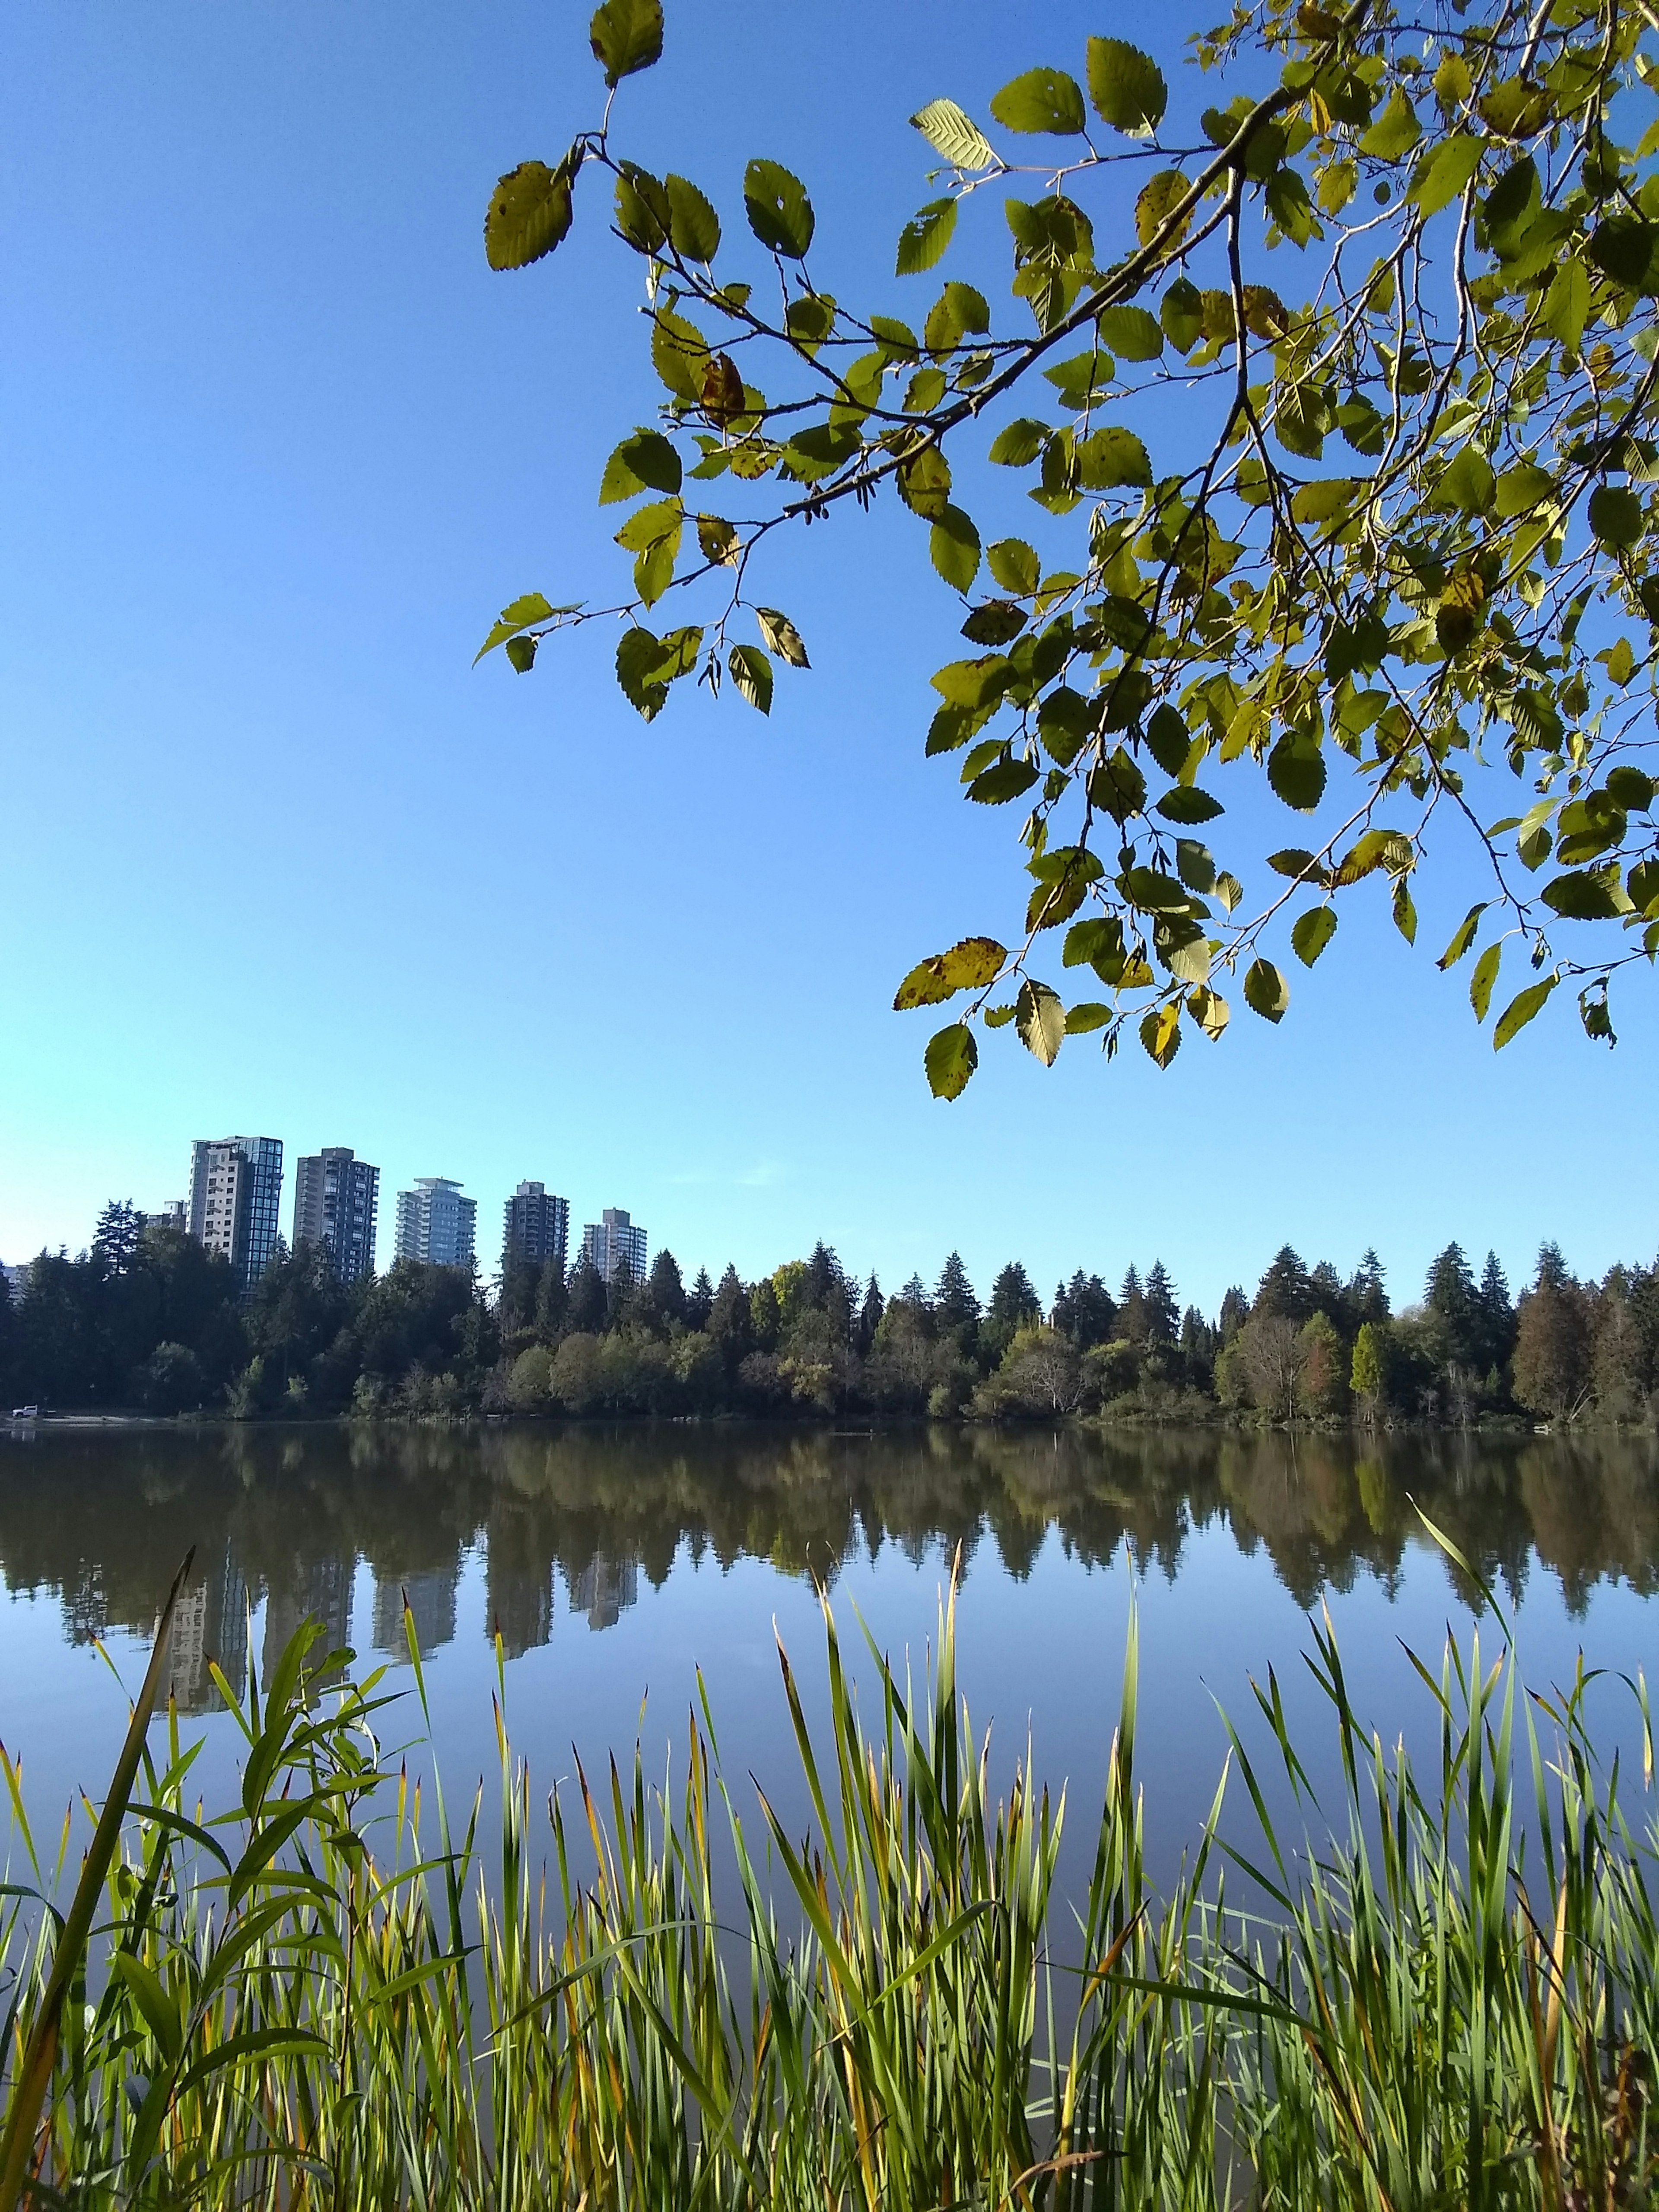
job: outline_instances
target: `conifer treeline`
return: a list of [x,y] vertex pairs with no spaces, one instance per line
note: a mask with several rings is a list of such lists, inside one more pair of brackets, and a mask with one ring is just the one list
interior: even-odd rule
[[1327,1261],[1310,1267],[1286,1245],[1254,1290],[1231,1288],[1212,1320],[1182,1300],[1164,1265],[1129,1267],[1117,1288],[1079,1270],[1044,1304],[1023,1265],[1006,1265],[982,1302],[955,1252],[931,1288],[915,1275],[894,1295],[848,1272],[826,1244],[753,1282],[701,1272],[688,1287],[672,1252],[659,1253],[645,1281],[604,1281],[592,1265],[518,1268],[489,1297],[466,1272],[402,1261],[366,1285],[340,1286],[320,1251],[280,1252],[249,1302],[239,1304],[229,1270],[175,1227],[112,1203],[85,1254],[40,1256],[15,1305],[0,1276],[0,1402],[234,1413],[801,1414],[1040,1419],[1097,1412],[1124,1418],[1314,1418],[1465,1423],[1493,1416],[1646,1420],[1659,1386],[1659,1267],[1614,1267],[1601,1282],[1576,1279],[1555,1244],[1542,1248],[1532,1283],[1515,1298],[1493,1254],[1478,1276],[1455,1243],[1433,1261],[1420,1301],[1395,1311],[1375,1250],[1346,1279]]

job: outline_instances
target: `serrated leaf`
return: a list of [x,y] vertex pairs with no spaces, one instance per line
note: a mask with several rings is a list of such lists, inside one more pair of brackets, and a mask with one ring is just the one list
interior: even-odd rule
[[934,266],[943,256],[954,234],[958,204],[953,198],[945,198],[926,204],[900,232],[896,259],[896,275],[922,273]]
[[933,1096],[950,1101],[959,1096],[977,1067],[977,1046],[971,1031],[964,1024],[956,1024],[939,1032],[930,1040],[925,1052],[925,1069]]
[[533,666],[538,641],[534,635],[517,635],[507,641],[505,649],[507,658],[516,672],[522,673],[529,672]]
[[994,150],[963,109],[948,98],[934,99],[908,119],[946,160],[960,169],[973,171],[993,167],[998,160]]
[[1068,1036],[1094,1032],[1109,1025],[1113,1018],[1113,1009],[1103,1002],[1090,1001],[1075,1004],[1066,1011],[1066,1032]]
[[1083,95],[1074,79],[1063,71],[1041,66],[1027,71],[1004,86],[990,101],[991,115],[1007,129],[1027,134],[1077,135],[1085,128]]
[[664,27],[661,0],[605,0],[591,18],[589,36],[592,52],[605,70],[607,87],[614,88],[623,78],[653,64],[661,56]]
[[653,315],[651,349],[652,363],[661,381],[672,396],[695,404],[701,402],[706,376],[713,356],[710,347],[696,327],[669,308],[659,307]]
[[1027,979],[1022,982],[1016,1003],[1016,1031],[1028,1049],[1047,1066],[1053,1065],[1065,1037],[1066,1013],[1059,996],[1047,985]]
[[930,556],[935,569],[946,582],[964,593],[971,587],[979,568],[981,544],[977,528],[965,511],[947,503],[930,530]]
[[1230,1018],[1230,1011],[1226,1000],[1207,987],[1200,987],[1188,993],[1187,1001],[1188,1012],[1211,1042],[1218,1041],[1226,1028]]
[[672,495],[681,489],[683,470],[680,456],[668,439],[655,430],[642,428],[621,442],[609,457],[602,477],[599,497],[600,504],[616,503],[651,488]]
[[1542,314],[1545,325],[1564,346],[1576,353],[1580,345],[1590,308],[1590,289],[1589,274],[1577,256],[1568,256],[1558,264],[1545,297]]
[[937,445],[928,445],[907,459],[898,471],[897,486],[901,498],[912,512],[929,520],[939,519],[947,508],[952,479],[949,463]]
[[1270,786],[1280,800],[1297,811],[1310,812],[1316,809],[1324,791],[1328,774],[1322,751],[1313,743],[1304,741],[1297,733],[1286,732],[1275,744],[1268,756],[1267,774]]
[[698,544],[706,560],[724,564],[735,564],[741,550],[741,540],[736,526],[726,518],[700,513],[696,519]]
[[557,612],[574,611],[571,609],[556,609],[540,592],[534,592],[520,596],[503,610],[475,656],[473,665],[490,651],[532,625],[552,619]]
[[988,454],[988,460],[1000,466],[1024,466],[1037,458],[1052,434],[1048,425],[1023,416],[1004,426],[993,441]]
[[1180,1001],[1170,1001],[1147,1012],[1139,1024],[1139,1033],[1145,1048],[1160,1069],[1166,1069],[1180,1048]]
[[1225,912],[1230,915],[1236,910],[1242,901],[1243,894],[1242,884],[1236,875],[1224,870],[1215,877],[1214,893]]
[[1167,819],[1182,824],[1196,824],[1216,817],[1225,811],[1221,803],[1199,787],[1178,785],[1165,793],[1157,803],[1156,811]]
[[1435,143],[1421,158],[1413,173],[1407,193],[1425,218],[1439,211],[1462,192],[1480,166],[1483,142],[1469,134],[1459,132]]
[[1262,959],[1256,959],[1246,973],[1243,982],[1243,992],[1247,1005],[1261,1018],[1275,1024],[1281,1019],[1289,1005],[1288,985],[1279,970],[1273,963]]
[[1146,446],[1136,434],[1121,426],[1105,426],[1080,441],[1076,447],[1076,482],[1085,489],[1097,489],[1126,487],[1149,488],[1152,481],[1150,460]]
[[1139,362],[1157,358],[1164,346],[1164,333],[1157,319],[1146,309],[1130,305],[1107,307],[1096,319],[1102,343],[1121,357]]
[[1422,134],[1421,125],[1410,100],[1400,87],[1395,88],[1382,114],[1358,141],[1360,154],[1391,163],[1401,160],[1415,147]]
[[1155,132],[1167,106],[1167,84],[1155,60],[1137,47],[1116,38],[1091,36],[1088,40],[1086,72],[1091,100],[1103,120],[1126,135],[1138,138]]
[[1586,921],[1609,920],[1634,908],[1624,890],[1616,865],[1603,870],[1577,871],[1558,876],[1544,887],[1540,896],[1562,918]]
[[[1138,242],[1143,247],[1150,246],[1170,226],[1163,245],[1172,253],[1180,245],[1190,224],[1191,210],[1172,222],[1174,212],[1191,191],[1190,181],[1178,170],[1157,172],[1142,188],[1135,201],[1134,219]],[[1179,279],[1170,287],[1160,312],[1160,319],[1171,341],[1184,353],[1196,339],[1200,330],[1194,326],[1190,336],[1183,337],[1178,321],[1172,321],[1186,306],[1186,294],[1196,291],[1188,280]],[[1174,296],[1176,307],[1171,311],[1169,301]],[[1184,292],[1176,292],[1184,284]]]
[[1026,627],[1026,612],[1012,600],[994,598],[975,607],[962,625],[962,635],[975,642],[994,647],[1008,644]]
[[1612,550],[1626,550],[1635,545],[1643,535],[1644,513],[1640,496],[1626,487],[1603,483],[1592,493],[1588,502],[1587,513],[1590,528],[1600,543]]
[[1006,947],[987,937],[970,937],[958,942],[947,951],[919,963],[904,978],[893,1001],[896,1012],[941,1003],[960,990],[984,988],[995,981],[1006,957]]
[[1486,909],[1488,902],[1480,902],[1473,906],[1455,932],[1437,964],[1443,972],[1455,965],[1469,949],[1474,939],[1481,916]]
[[1522,990],[1511,1002],[1500,1018],[1494,1032],[1493,1043],[1494,1050],[1501,1049],[1536,1016],[1556,987],[1559,978],[1553,975]]
[[815,228],[814,213],[804,186],[793,174],[775,162],[755,159],[746,166],[744,184],[745,210],[753,235],[769,250],[797,259],[804,257],[809,250]]
[[1038,769],[1025,759],[1011,755],[975,776],[969,785],[966,796],[976,804],[1000,805],[1022,795],[1038,781]]
[[1311,968],[1336,932],[1338,919],[1334,908],[1322,904],[1299,916],[1290,933],[1292,949],[1305,966]]
[[793,666],[805,668],[811,666],[807,653],[799,634],[787,617],[775,609],[756,608],[756,617],[763,641],[770,652]]
[[637,623],[623,632],[617,647],[616,665],[618,684],[624,695],[647,721],[654,718],[666,701],[668,684],[696,667],[703,635],[701,627],[686,627],[659,637]]
[[566,162],[553,167],[534,160],[523,162],[499,179],[487,210],[484,229],[487,261],[493,270],[504,270],[526,267],[555,250],[570,229],[573,210],[570,169]]
[[764,714],[769,714],[773,695],[774,672],[769,657],[758,647],[744,643],[732,647],[728,658],[728,668],[736,688],[747,702]]
[[1036,591],[1041,576],[1040,561],[1033,548],[1024,541],[1011,538],[994,542],[987,550],[987,562],[996,582],[1006,591],[1027,595]]
[[1502,954],[1502,940],[1491,945],[1482,952],[1473,970],[1470,984],[1470,1001],[1478,1022],[1484,1023],[1489,1008],[1492,991],[1499,969]]
[[1407,878],[1402,874],[1396,882],[1392,902],[1392,913],[1395,926],[1408,944],[1414,944],[1417,927],[1417,916],[1413,901],[1411,896]]
[[721,233],[718,216],[711,203],[693,182],[671,172],[664,180],[670,211],[669,236],[674,248],[684,259],[711,263],[718,252]]

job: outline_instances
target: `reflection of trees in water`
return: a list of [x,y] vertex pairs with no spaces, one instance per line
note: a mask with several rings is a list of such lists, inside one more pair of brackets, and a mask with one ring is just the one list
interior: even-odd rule
[[[401,1659],[406,1595],[423,1652],[453,1638],[458,1583],[468,1550],[483,1541],[488,1629],[514,1655],[549,1640],[558,1579],[592,1627],[609,1626],[633,1601],[640,1577],[659,1588],[682,1548],[726,1570],[746,1556],[832,1584],[844,1563],[892,1543],[913,1559],[989,1542],[1006,1572],[1026,1577],[1052,1529],[1068,1556],[1096,1565],[1129,1548],[1141,1571],[1176,1580],[1192,1534],[1224,1525],[1243,1552],[1263,1551],[1302,1605],[1368,1572],[1393,1586],[1408,1543],[1423,1540],[1414,1498],[1491,1584],[1517,1599],[1535,1559],[1581,1610],[1598,1580],[1616,1577],[1644,1594],[1659,1588],[1659,1458],[1652,1437],[1330,1437],[1206,1431],[1036,1432],[935,1428],[868,1437],[803,1430],[513,1427],[477,1431],[366,1427],[59,1432],[0,1462],[0,1566],[9,1589],[55,1591],[70,1638],[83,1641],[115,1626],[144,1634],[179,1556],[196,1545],[199,1571],[173,1662],[174,1692],[191,1707],[208,1701],[207,1658],[240,1673],[249,1604],[265,1601],[264,1664],[307,1613],[322,1620],[331,1644],[357,1637]],[[360,1560],[374,1575],[372,1620],[352,1623],[352,1585]]]

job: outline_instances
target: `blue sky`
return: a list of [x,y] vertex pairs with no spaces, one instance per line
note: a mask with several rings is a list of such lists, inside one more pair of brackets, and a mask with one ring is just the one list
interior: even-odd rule
[[[781,675],[772,718],[686,698],[646,728],[613,689],[608,633],[558,641],[529,679],[470,659],[495,608],[523,589],[574,599],[620,580],[616,511],[593,503],[604,454],[656,404],[636,307],[638,266],[605,236],[597,188],[555,260],[512,277],[486,270],[480,222],[495,176],[529,154],[555,158],[599,106],[582,7],[175,3],[143,11],[87,0],[0,20],[0,1256],[84,1243],[103,1199],[180,1194],[192,1136],[268,1132],[295,1152],[347,1142],[382,1166],[384,1260],[393,1190],[418,1173],[456,1175],[478,1199],[488,1257],[506,1190],[528,1175],[569,1194],[576,1221],[622,1204],[685,1262],[759,1272],[823,1236],[890,1286],[957,1245],[980,1282],[1017,1255],[1038,1279],[1164,1256],[1182,1293],[1209,1305],[1286,1240],[1346,1267],[1375,1242],[1404,1296],[1449,1236],[1522,1272],[1546,1234],[1587,1270],[1656,1249],[1653,1184],[1603,1165],[1651,1121],[1651,984],[1626,992],[1618,1052],[1589,1047],[1565,1007],[1497,1057],[1433,958],[1471,896],[1464,875],[1422,884],[1418,950],[1357,908],[1276,1033],[1240,1010],[1221,1048],[1188,1043],[1170,1073],[1073,1041],[1048,1074],[1003,1035],[956,1106],[931,1101],[919,1065],[928,1019],[887,1011],[904,969],[969,930],[1012,928],[1012,812],[964,808],[951,766],[922,760],[928,672],[951,653],[956,622],[907,517],[842,518],[778,554],[767,593],[805,633],[814,672]],[[1123,9],[858,3],[766,12],[671,0],[665,64],[623,88],[619,137],[704,182],[740,228],[739,176],[751,154],[790,160],[816,199],[819,284],[859,293],[928,187],[908,112],[940,92],[973,106],[1033,60],[1078,67],[1089,29],[1146,33]],[[920,278],[875,304],[926,310]]]

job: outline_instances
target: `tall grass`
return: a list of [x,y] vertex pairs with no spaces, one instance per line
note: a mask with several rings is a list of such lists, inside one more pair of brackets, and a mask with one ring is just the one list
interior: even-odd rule
[[[1420,1676],[1440,1717],[1439,1773],[1425,1777],[1358,1721],[1328,1619],[1309,1655],[1340,1744],[1340,1809],[1320,1814],[1273,1678],[1256,1692],[1283,1776],[1270,1790],[1236,1734],[1229,1767],[1254,1805],[1257,1841],[1248,1854],[1221,1833],[1226,1773],[1189,1862],[1163,1895],[1148,1882],[1135,1756],[1137,1644],[1133,1626],[1087,1895],[1067,1902],[1054,1889],[1064,1810],[1021,1764],[1003,1793],[956,1687],[954,1594],[920,1688],[872,1648],[873,1696],[855,1703],[827,1607],[828,1729],[814,1737],[787,1657],[780,1665],[812,1820],[796,1837],[763,1795],[727,1793],[706,1697],[690,1720],[684,1781],[671,1801],[635,1764],[536,1808],[497,1701],[500,1857],[481,1845],[481,1802],[458,1814],[382,1755],[383,1680],[326,1681],[341,1660],[301,1631],[267,1685],[219,1683],[245,1735],[240,1802],[206,1814],[173,1714],[161,1752],[143,1751],[114,1856],[86,1875],[102,1906],[89,1935],[52,1905],[66,1869],[42,1864],[10,1762],[16,1880],[0,1896],[3,2085],[21,2192],[42,2205],[385,2208],[776,2208],[776,2212],[918,2212],[932,2207],[1535,2207],[1571,2212],[1651,2203],[1659,2176],[1650,2102],[1659,2045],[1659,1944],[1650,1887],[1656,1835],[1626,1824],[1617,1762],[1603,1771],[1589,1733],[1583,1674],[1557,1697],[1528,1698],[1507,1646],[1488,1667],[1477,1639]],[[48,2080],[28,2069],[57,1991],[63,1998]],[[1268,1808],[1289,1787],[1308,1833],[1281,1838]]]

